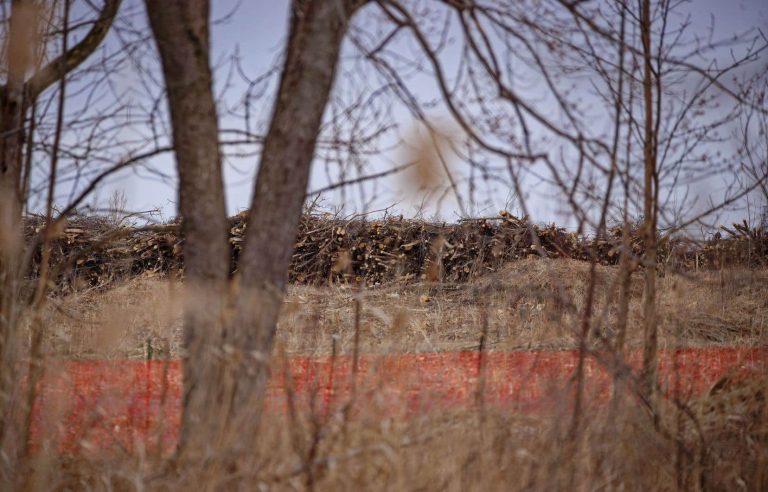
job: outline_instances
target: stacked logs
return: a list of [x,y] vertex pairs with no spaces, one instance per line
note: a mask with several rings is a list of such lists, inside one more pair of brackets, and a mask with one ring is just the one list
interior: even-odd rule
[[[289,274],[292,283],[321,284],[341,282],[364,283],[371,286],[393,281],[430,281],[463,282],[501,268],[505,263],[533,255],[552,258],[595,259],[602,264],[618,264],[621,255],[624,227],[610,227],[604,236],[590,238],[553,225],[536,225],[503,211],[496,217],[467,219],[451,224],[388,216],[378,219],[356,216],[345,218],[328,215],[304,215]],[[52,241],[52,276],[58,286],[66,289],[78,283],[100,286],[135,275],[177,272],[183,267],[182,242],[179,219],[166,224],[144,227],[124,227],[102,218],[77,216],[69,220]],[[768,234],[762,229],[752,229],[744,222],[722,230],[706,241],[693,241],[660,235],[657,260],[664,270],[708,269],[734,265],[765,266],[768,255]],[[232,272],[236,272],[247,226],[245,214],[230,218],[230,242],[232,253]],[[628,229],[627,241],[635,259],[643,255],[642,229],[634,227]],[[43,228],[44,223],[41,218],[31,217],[26,221],[27,238],[34,238]],[[40,253],[39,243],[31,275],[36,276]]]

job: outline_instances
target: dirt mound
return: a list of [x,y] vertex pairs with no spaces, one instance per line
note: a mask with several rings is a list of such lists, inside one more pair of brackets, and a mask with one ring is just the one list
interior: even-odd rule
[[[497,217],[462,220],[458,223],[437,223],[392,216],[373,220],[363,217],[342,218],[329,215],[307,215],[303,217],[289,275],[292,282],[316,285],[337,282],[362,282],[373,285],[394,281],[462,282],[499,269],[506,263],[533,255],[584,260],[596,257],[600,264],[618,264],[622,242],[622,226],[610,228],[605,236],[596,239],[577,234],[553,225],[537,225],[503,212]],[[96,286],[143,273],[178,272],[183,267],[181,220],[175,220],[166,224],[143,227],[124,227],[99,217],[76,216],[70,219],[53,240],[53,273],[58,285],[66,289],[80,282]],[[708,269],[736,265],[765,265],[768,254],[768,233],[761,229],[750,229],[745,222],[723,230],[725,237],[718,233],[707,241],[699,242],[661,235],[658,258],[664,268],[674,270]],[[244,213],[230,218],[230,241],[232,252],[232,271],[236,272],[247,226]],[[631,228],[629,242],[633,255],[639,258],[643,251],[639,228]],[[26,222],[26,235],[31,238],[42,230],[44,221],[37,217],[29,217]],[[36,275],[36,261],[30,275]]]

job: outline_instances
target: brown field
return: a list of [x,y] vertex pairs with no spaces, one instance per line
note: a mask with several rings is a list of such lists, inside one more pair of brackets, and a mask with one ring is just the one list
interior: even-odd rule
[[[608,405],[588,403],[577,434],[572,434],[569,402],[532,412],[503,411],[491,408],[438,410],[407,419],[383,415],[373,406],[352,419],[340,411],[324,417],[312,414],[264,415],[259,440],[253,444],[252,462],[235,476],[215,464],[191,468],[150,451],[104,456],[97,459],[43,452],[37,460],[39,486],[52,489],[173,490],[184,488],[227,491],[232,482],[249,483],[254,490],[761,490],[768,488],[768,375],[755,371],[745,376],[725,375],[708,393],[678,401],[661,398],[654,417],[630,393]],[[476,350],[487,322],[487,350],[570,348],[577,345],[576,331],[589,264],[573,260],[531,259],[511,263],[501,271],[464,284],[392,284],[360,291],[342,284],[325,287],[291,286],[281,315],[276,352],[286,354],[326,354],[352,351],[356,300],[360,307],[360,351],[377,354],[410,351]],[[180,356],[180,309],[183,285],[166,277],[142,275],[106,289],[85,289],[53,300],[47,313],[46,355],[52,358],[146,358],[150,349],[153,359]],[[659,277],[660,343],[662,347],[714,345],[765,346],[768,341],[768,274],[765,270],[729,269],[679,275]],[[615,317],[616,267],[599,266],[595,324],[609,339]],[[628,346],[640,347],[642,280],[639,274],[633,280]]]
[[[334,342],[338,351],[350,351],[354,334],[355,299],[359,299],[361,308],[361,348],[362,352],[477,350],[484,320],[488,320],[488,348],[492,350],[576,348],[576,328],[580,317],[589,264],[574,260],[548,260],[530,257],[472,282],[455,284],[441,283],[392,284],[361,290],[345,285],[318,287],[291,285],[277,330],[280,348],[289,354],[324,354],[332,352]],[[107,289],[86,289],[53,301],[49,310],[49,355],[82,358],[145,358],[149,339],[156,354],[170,350],[170,356],[178,356],[181,333],[181,284],[163,277],[142,275]],[[727,269],[661,277],[659,281],[661,347],[713,344],[768,345],[768,271],[761,269]],[[598,266],[596,311],[603,331],[610,337],[616,314],[616,267]],[[640,272],[632,279],[632,299],[627,339],[629,346],[641,344],[640,305],[643,285]]]
[[354,0],[229,1],[11,0],[0,6],[0,491],[77,491],[723,491],[768,492],[768,37],[764,31],[768,1]]

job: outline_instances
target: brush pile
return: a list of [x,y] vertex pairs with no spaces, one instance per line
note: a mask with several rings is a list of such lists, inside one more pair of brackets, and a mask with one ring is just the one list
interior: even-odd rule
[[[327,214],[303,216],[289,275],[292,283],[321,284],[338,282],[363,283],[371,286],[393,281],[462,282],[498,269],[506,263],[532,255],[552,258],[595,259],[602,264],[618,264],[625,239],[636,264],[643,254],[642,228],[629,227],[625,238],[623,226],[611,227],[603,237],[590,238],[553,225],[536,225],[503,211],[496,217],[466,219],[454,224],[429,222],[390,216],[379,219],[356,216],[344,218]],[[75,216],[54,234],[52,245],[52,278],[64,290],[80,283],[98,287],[132,275],[177,272],[182,269],[183,261],[179,219],[166,224],[144,227],[128,227],[103,218]],[[744,222],[722,230],[706,241],[694,241],[661,235],[658,247],[658,262],[667,270],[711,269],[727,265],[765,266],[768,255],[768,234],[762,229],[752,229]],[[236,272],[247,226],[245,213],[230,218],[230,241],[232,252],[232,271]],[[30,240],[44,229],[44,221],[36,216],[26,220],[26,235]],[[30,275],[36,276],[41,254],[38,244]]]
[[[116,221],[97,216],[85,216],[77,215],[68,220],[65,225],[52,232],[50,276],[59,289],[66,290],[84,285],[103,286],[140,274],[178,271],[183,261],[181,250],[182,241],[179,235],[180,221],[175,221],[167,224],[145,227],[126,226]],[[30,275],[35,278],[38,274],[42,253],[41,243],[45,222],[41,217],[27,217],[25,224],[25,236],[35,249]]]

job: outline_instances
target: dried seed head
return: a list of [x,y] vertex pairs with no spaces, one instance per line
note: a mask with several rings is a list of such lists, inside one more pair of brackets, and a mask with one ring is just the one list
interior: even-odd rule
[[434,126],[426,127],[422,125],[415,125],[411,133],[412,137],[406,144],[408,148],[403,160],[414,164],[402,176],[402,184],[404,189],[412,194],[414,198],[420,199],[431,192],[445,188],[449,183],[449,177],[452,172],[452,162],[455,156],[453,149],[451,132]]

